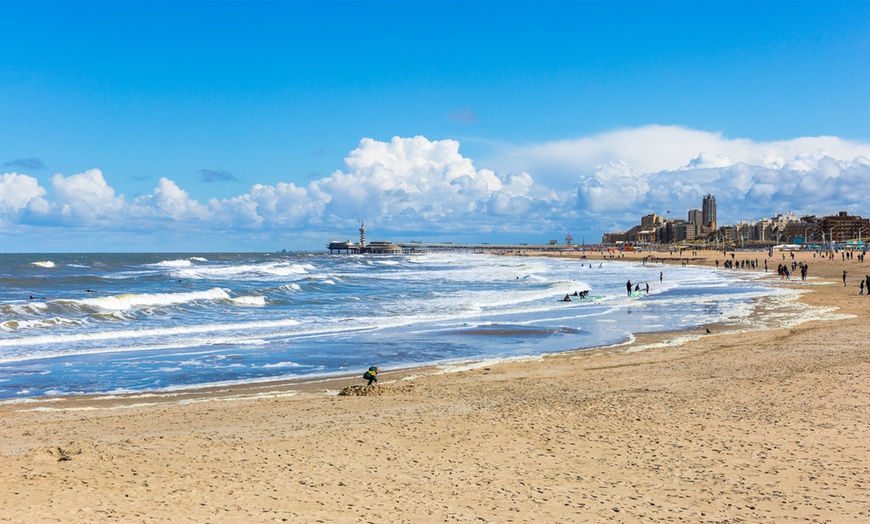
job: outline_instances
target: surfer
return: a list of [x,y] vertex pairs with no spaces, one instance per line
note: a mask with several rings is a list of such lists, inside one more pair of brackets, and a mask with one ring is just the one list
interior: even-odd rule
[[630,279],[629,279],[626,284],[626,287],[628,296],[631,296],[632,290],[632,284]]
[[568,302],[573,301],[567,293],[563,299],[563,302]]

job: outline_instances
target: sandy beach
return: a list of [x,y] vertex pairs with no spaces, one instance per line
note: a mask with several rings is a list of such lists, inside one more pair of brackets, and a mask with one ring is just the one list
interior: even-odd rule
[[[126,397],[53,399],[0,404],[0,522],[499,522],[684,522],[695,523],[870,522],[870,323],[870,297],[859,295],[858,283],[870,270],[870,263],[797,254],[795,259],[809,264],[809,281],[782,281],[772,275],[782,256],[778,252],[769,262],[772,283],[805,290],[800,303],[831,308],[830,317],[784,328],[734,333],[734,326],[709,326],[694,332],[644,336],[631,345],[480,366],[447,374],[430,370],[383,373],[381,396],[335,396],[335,391],[362,380],[343,380],[304,385],[280,383],[193,392],[178,396],[136,395]],[[663,254],[662,273],[683,263],[712,265],[723,253],[685,253],[681,259]],[[736,259],[765,260],[766,253],[736,253]]]

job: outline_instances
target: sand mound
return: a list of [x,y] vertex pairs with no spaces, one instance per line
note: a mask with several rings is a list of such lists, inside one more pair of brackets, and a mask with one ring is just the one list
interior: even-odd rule
[[366,386],[360,385],[353,385],[355,386],[344,387],[339,393],[340,396],[379,396],[392,394],[391,390],[385,386],[379,385]]

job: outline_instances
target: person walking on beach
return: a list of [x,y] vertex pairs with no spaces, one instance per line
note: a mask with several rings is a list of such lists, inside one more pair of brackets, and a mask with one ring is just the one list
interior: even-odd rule
[[368,370],[363,376],[364,379],[368,380],[367,386],[371,386],[374,383],[378,383],[377,374],[379,371],[379,367],[375,366],[371,366]]
[[846,287],[846,283],[847,271],[844,270],[843,273],[842,278],[844,286],[845,287]]
[[632,284],[630,279],[629,279],[626,284],[626,287],[628,296],[631,296],[632,292]]
[[870,295],[870,275],[866,275],[865,277],[866,283],[865,287],[867,290],[867,294]]

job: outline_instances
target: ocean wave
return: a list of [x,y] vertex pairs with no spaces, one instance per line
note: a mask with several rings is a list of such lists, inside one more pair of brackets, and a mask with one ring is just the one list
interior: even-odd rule
[[45,302],[37,301],[31,301],[25,303],[5,304],[0,307],[0,314],[7,316],[25,316],[37,314],[42,314],[48,307]]
[[67,302],[72,304],[96,308],[105,311],[120,311],[153,307],[176,305],[202,300],[231,300],[229,293],[221,288],[213,288],[205,291],[181,293],[139,294],[126,294],[69,301],[59,300],[58,303]]
[[[71,354],[96,354],[112,352],[129,352],[155,350],[178,349],[188,347],[202,347],[216,344],[226,340],[202,337],[183,340],[177,337],[184,336],[200,336],[213,337],[219,333],[226,333],[286,328],[298,326],[302,323],[295,319],[282,319],[273,321],[260,321],[241,323],[218,323],[202,325],[170,327],[149,329],[135,329],[67,334],[38,335],[12,339],[0,339],[0,348],[13,348],[12,353],[8,350],[0,351],[0,363],[60,356]],[[232,344],[243,344],[248,343],[258,345],[264,341],[258,336],[242,336],[233,340]],[[134,346],[122,347],[117,344],[121,340],[137,340]],[[47,346],[53,349],[35,352],[25,349],[34,346]],[[112,341],[111,346],[97,347],[94,343],[99,341]],[[141,341],[147,340],[165,340],[166,344],[149,344]],[[88,342],[91,346],[84,348],[76,347],[78,342]],[[57,350],[58,347],[69,348],[69,351]]]
[[229,299],[234,303],[239,305],[254,306],[266,306],[266,301],[264,296],[242,296]]
[[53,268],[56,266],[54,262],[49,260],[50,261],[38,261],[32,262],[32,265],[45,268]]
[[265,364],[258,367],[265,368],[285,368],[302,367],[302,365],[297,363],[287,361],[289,362],[280,362],[269,364]]
[[11,332],[32,329],[41,329],[54,328],[60,326],[79,326],[84,325],[83,321],[58,317],[43,319],[25,319],[9,320],[0,322],[0,331],[6,331]]
[[193,265],[192,259],[177,259],[175,260],[165,260],[152,264],[152,266],[160,267],[177,268],[189,267]]
[[268,262],[260,264],[224,265],[204,266],[195,266],[180,268],[173,272],[173,276],[182,279],[217,279],[222,280],[243,279],[254,279],[266,277],[274,277],[278,278],[304,275],[315,268],[309,264],[303,264],[283,262]]

